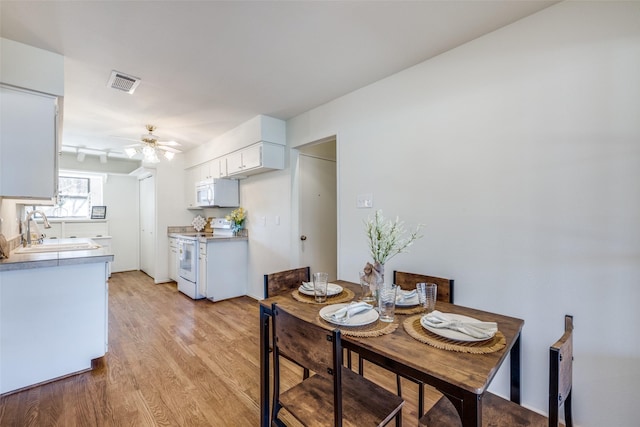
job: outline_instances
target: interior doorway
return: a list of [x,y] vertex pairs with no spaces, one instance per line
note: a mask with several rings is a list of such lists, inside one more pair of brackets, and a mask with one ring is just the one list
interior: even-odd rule
[[312,272],[323,271],[329,273],[329,280],[337,280],[337,175],[336,137],[309,144],[298,148],[298,163],[299,191],[298,198],[299,220],[299,252],[300,266],[310,266]]
[[139,180],[139,204],[140,226],[140,252],[139,256],[140,262],[140,270],[144,272],[151,277],[155,278],[155,227],[155,178],[152,174]]

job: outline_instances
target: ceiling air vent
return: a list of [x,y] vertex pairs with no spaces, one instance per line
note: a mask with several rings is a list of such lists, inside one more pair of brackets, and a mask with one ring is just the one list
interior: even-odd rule
[[109,79],[107,86],[112,88],[132,94],[137,87],[140,83],[141,79],[124,73],[113,70]]

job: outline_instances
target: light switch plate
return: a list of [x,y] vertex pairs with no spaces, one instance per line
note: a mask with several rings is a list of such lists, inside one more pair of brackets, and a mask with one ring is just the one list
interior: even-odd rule
[[356,203],[357,208],[372,208],[373,206],[373,198],[372,193],[363,193],[365,194],[361,194],[357,195],[357,205]]

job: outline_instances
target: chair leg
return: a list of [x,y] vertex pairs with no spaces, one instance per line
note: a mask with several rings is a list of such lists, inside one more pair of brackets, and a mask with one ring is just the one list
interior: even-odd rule
[[418,384],[419,389],[418,392],[418,419],[420,419],[424,414],[424,389],[425,385],[423,383],[419,383],[421,384]]
[[363,358],[359,356],[358,365],[358,371],[359,375],[363,376],[364,372],[364,359],[361,359]]
[[347,350],[347,366],[350,370],[352,367],[352,355],[351,350]]
[[564,402],[565,424],[566,427],[573,427],[572,416],[572,402],[571,395],[572,397],[572,392],[570,391],[567,397]]
[[303,368],[303,379],[305,380],[309,378],[310,373],[308,368]]

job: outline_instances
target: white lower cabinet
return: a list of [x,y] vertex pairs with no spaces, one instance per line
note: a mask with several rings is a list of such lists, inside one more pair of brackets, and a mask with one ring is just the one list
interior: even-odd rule
[[178,266],[179,260],[178,243],[178,239],[170,236],[169,241],[169,248],[168,271],[168,275],[171,280],[178,281]]
[[105,262],[95,262],[51,267],[4,271],[0,272],[0,364],[0,393],[4,393],[91,369],[92,360],[104,356],[107,350],[108,312],[108,286],[105,277]]
[[206,297],[213,302],[236,297],[246,295],[247,283],[247,245],[248,243],[246,239],[208,239],[206,246],[206,252],[203,260],[201,251],[201,261],[200,266],[206,279]]
[[198,279],[197,283],[198,287],[198,291],[200,295],[206,295],[207,285],[208,285],[207,258],[207,244],[200,242],[199,245],[198,258],[199,256],[198,269]]

